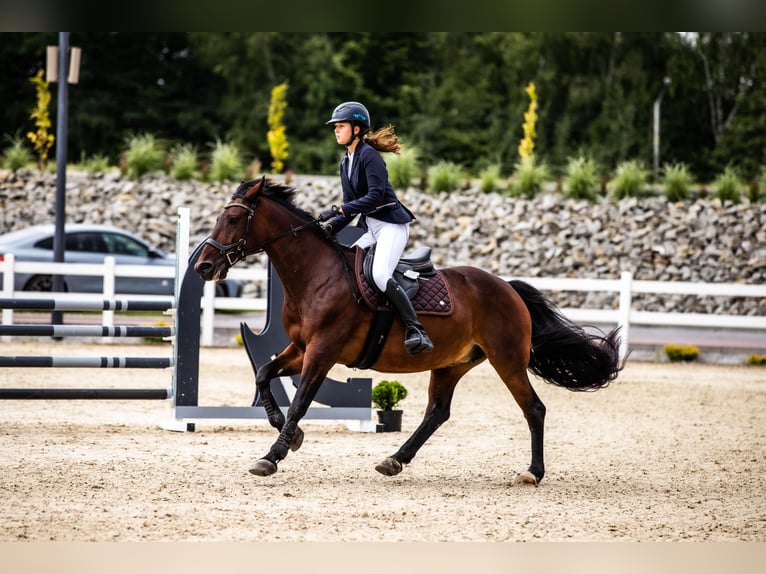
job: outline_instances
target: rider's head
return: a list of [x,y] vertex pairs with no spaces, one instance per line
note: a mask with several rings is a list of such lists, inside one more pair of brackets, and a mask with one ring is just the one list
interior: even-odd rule
[[366,107],[358,102],[350,101],[339,104],[334,110],[331,117],[326,123],[326,125],[335,124],[341,124],[347,121],[350,125],[350,132],[349,136],[339,143],[348,146],[352,144],[357,137],[361,138],[371,127],[370,115]]

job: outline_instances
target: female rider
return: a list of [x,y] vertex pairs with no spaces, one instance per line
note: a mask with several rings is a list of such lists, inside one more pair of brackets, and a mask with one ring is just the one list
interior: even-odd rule
[[329,222],[324,226],[332,233],[339,233],[355,216],[360,215],[360,225],[367,231],[354,243],[363,249],[375,245],[372,273],[375,286],[386,295],[400,315],[405,325],[404,347],[410,355],[433,350],[433,344],[420,322],[408,297],[393,277],[393,272],[402,254],[409,237],[409,224],[415,217],[398,199],[389,181],[385,162],[379,152],[399,153],[401,147],[391,125],[370,134],[371,122],[369,112],[363,104],[351,101],[342,103],[335,108],[327,125],[333,124],[336,141],[347,148],[340,164],[340,173],[343,195],[343,205],[325,210],[320,216],[320,220]]

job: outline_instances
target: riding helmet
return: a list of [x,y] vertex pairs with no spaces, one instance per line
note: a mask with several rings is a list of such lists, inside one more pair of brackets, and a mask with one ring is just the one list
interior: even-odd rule
[[370,115],[366,107],[358,102],[350,101],[339,104],[334,110],[330,119],[325,123],[327,125],[339,122],[350,122],[361,126],[366,129],[369,129],[371,125]]

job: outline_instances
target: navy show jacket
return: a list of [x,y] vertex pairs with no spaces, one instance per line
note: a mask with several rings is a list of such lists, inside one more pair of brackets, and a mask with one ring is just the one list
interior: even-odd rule
[[349,224],[358,214],[362,214],[360,225],[366,229],[365,216],[392,223],[408,223],[414,220],[413,213],[399,201],[389,180],[385,162],[377,150],[362,140],[357,145],[353,159],[351,174],[348,174],[348,155],[345,153],[340,163],[340,174],[343,196],[342,215],[338,215],[329,221],[334,234],[338,232]]

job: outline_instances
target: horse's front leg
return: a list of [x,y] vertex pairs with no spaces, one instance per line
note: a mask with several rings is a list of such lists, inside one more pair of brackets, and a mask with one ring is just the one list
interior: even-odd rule
[[300,382],[295,395],[287,412],[287,416],[281,429],[279,436],[267,454],[256,462],[250,469],[250,473],[261,476],[267,476],[276,473],[278,462],[285,458],[298,436],[302,437],[302,433],[297,424],[306,413],[318,390],[334,362],[326,359],[321,359],[313,361],[309,360],[307,349],[307,355],[304,359]]
[[[275,399],[271,390],[271,381],[275,378],[281,376],[293,376],[301,371],[304,353],[291,343],[284,351],[271,361],[258,368],[255,381],[257,392],[253,404],[260,398],[266,412],[269,423],[281,432],[285,422],[285,418]],[[295,451],[301,446],[303,438],[303,431],[298,427],[290,445],[291,450]]]

